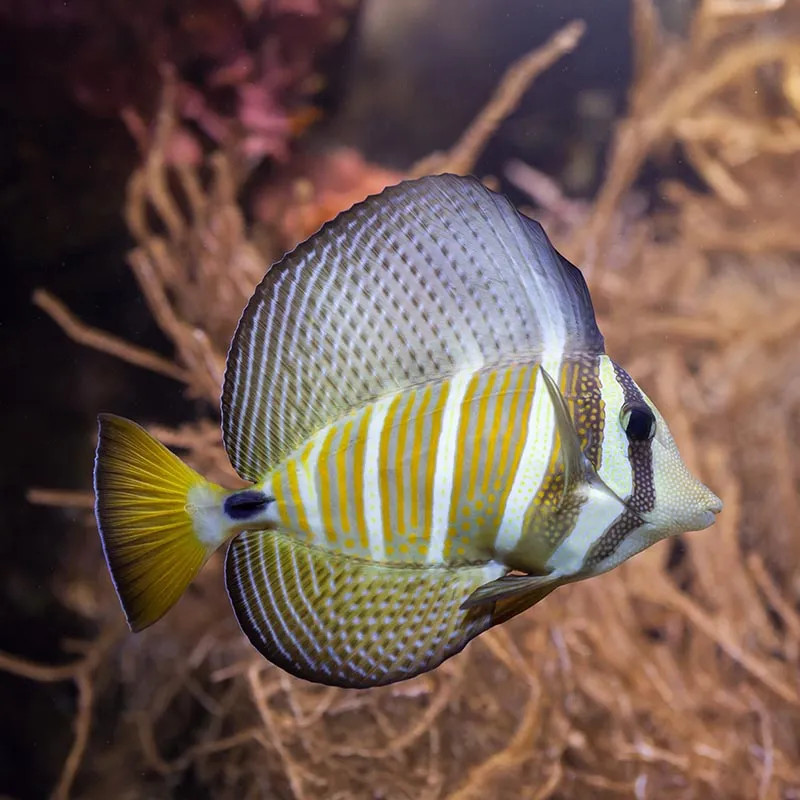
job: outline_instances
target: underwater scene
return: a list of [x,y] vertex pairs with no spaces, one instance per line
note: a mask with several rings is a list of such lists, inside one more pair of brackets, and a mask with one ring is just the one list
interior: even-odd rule
[[0,799],[577,800],[800,799],[800,0],[0,0],[0,256],[7,281],[0,297],[0,352],[5,366],[0,555]]

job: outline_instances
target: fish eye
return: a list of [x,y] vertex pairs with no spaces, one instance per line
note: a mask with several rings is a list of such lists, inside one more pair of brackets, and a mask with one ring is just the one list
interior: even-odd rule
[[641,404],[623,406],[620,416],[620,420],[623,428],[630,441],[645,441],[653,438],[655,433],[656,425],[655,415],[647,405]]

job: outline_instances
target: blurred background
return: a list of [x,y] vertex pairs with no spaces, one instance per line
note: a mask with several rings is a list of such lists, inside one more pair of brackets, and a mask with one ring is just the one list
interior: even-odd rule
[[[443,798],[800,798],[800,224],[800,2],[793,0],[259,0],[0,0],[0,257],[6,282],[0,297],[0,345],[4,375],[0,583],[0,797]],[[281,673],[254,654],[235,627],[215,557],[186,598],[157,627],[135,637],[128,634],[107,575],[91,513],[91,472],[97,412],[110,410],[140,421],[212,479],[234,485],[217,429],[219,389],[227,345],[242,308],[267,266],[337,212],[403,177],[446,171],[476,174],[543,223],[559,249],[584,269],[610,353],[644,386],[668,420],[687,462],[726,502],[715,528],[659,544],[608,575],[562,589],[513,623],[484,635],[434,673],[396,686],[356,693],[313,686]]]

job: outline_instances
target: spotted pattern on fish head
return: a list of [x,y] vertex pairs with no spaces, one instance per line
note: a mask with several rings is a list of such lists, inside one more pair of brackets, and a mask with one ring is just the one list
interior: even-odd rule
[[[588,551],[584,563],[584,570],[591,572],[609,569],[662,538],[681,532],[708,527],[721,507],[721,502],[711,491],[691,475],[681,458],[676,445],[662,416],[625,370],[614,364],[614,373],[621,388],[624,400],[617,423],[625,429],[628,441],[627,456],[631,471],[632,487],[630,494],[624,498],[626,508]],[[615,412],[610,408],[609,417]]]

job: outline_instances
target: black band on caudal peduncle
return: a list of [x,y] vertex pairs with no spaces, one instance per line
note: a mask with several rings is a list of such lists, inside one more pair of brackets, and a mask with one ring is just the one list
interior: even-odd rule
[[268,504],[274,501],[274,498],[269,497],[259,490],[248,489],[229,496],[224,500],[224,510],[226,515],[233,520],[246,520],[257,515],[265,509]]

